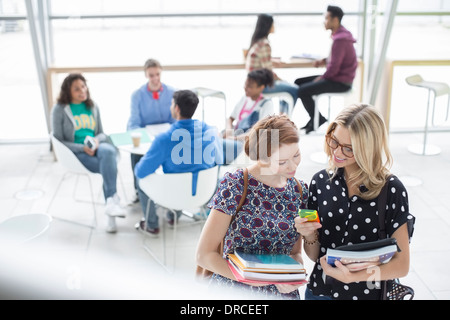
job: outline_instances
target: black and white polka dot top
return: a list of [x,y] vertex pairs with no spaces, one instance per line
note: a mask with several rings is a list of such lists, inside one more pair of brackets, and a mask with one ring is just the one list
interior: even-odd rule
[[[377,205],[378,198],[370,200],[365,200],[356,195],[349,198],[343,170],[339,169],[332,181],[326,170],[322,170],[314,175],[310,183],[308,208],[317,210],[323,227],[319,229],[320,253],[310,277],[308,286],[312,291],[314,295],[323,295],[330,296],[335,299],[380,299],[379,283],[371,283],[361,282],[345,284],[329,277],[324,277],[319,261],[320,257],[326,254],[327,248],[335,248],[342,245],[362,243],[379,240],[378,231],[379,226]],[[386,208],[386,231],[388,238],[401,226],[405,223],[414,223],[414,218],[409,212],[407,191],[399,179],[393,175],[388,183],[388,192]],[[361,186],[362,191],[366,188]]]

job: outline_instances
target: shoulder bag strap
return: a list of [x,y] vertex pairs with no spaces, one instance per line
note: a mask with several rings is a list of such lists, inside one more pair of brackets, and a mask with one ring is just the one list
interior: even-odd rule
[[384,239],[387,237],[386,232],[386,220],[385,222],[386,206],[387,202],[388,186],[389,182],[392,175],[389,175],[386,180],[385,184],[380,192],[378,199],[378,206],[377,204],[378,209],[379,229],[378,233],[380,239]]
[[298,180],[298,178],[297,180],[294,176],[294,178],[298,186],[299,192],[301,197],[300,198],[302,201],[303,199],[302,200],[303,195],[303,190],[302,186]]
[[[244,188],[243,193],[235,214],[232,217],[230,224],[233,222],[237,214],[241,209],[245,201],[247,195],[248,185],[248,169],[246,168],[245,167],[243,171],[244,175]],[[203,279],[207,279],[211,277],[213,273],[212,271],[203,268],[197,265],[196,274],[198,278]],[[217,249],[218,253],[222,256],[223,256],[223,251],[225,240],[225,238],[223,238]]]
[[[236,212],[232,217],[230,221],[230,226],[232,223],[235,219],[238,213],[241,209],[244,204],[247,195],[248,189],[248,168],[244,168],[243,172],[244,176],[244,188],[240,201],[236,210]],[[226,238],[223,238],[219,246],[218,250],[221,255],[223,255],[223,250],[225,239]]]
[[[378,199],[378,209],[379,229],[378,234],[380,239],[384,239],[387,238],[386,229],[386,222],[385,218],[388,190],[388,185],[392,175],[389,175],[386,180],[385,184],[380,192]],[[381,300],[388,300],[388,281],[381,281]]]
[[240,201],[236,210],[235,216],[234,214],[230,222],[231,224],[235,218],[237,214],[241,209],[245,202],[248,190],[248,168],[244,168],[243,170],[244,178],[243,176],[244,182],[244,188]]

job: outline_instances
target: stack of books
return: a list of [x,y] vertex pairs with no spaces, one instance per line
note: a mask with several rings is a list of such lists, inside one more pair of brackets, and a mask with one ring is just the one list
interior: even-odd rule
[[356,244],[342,246],[334,249],[328,249],[326,255],[328,264],[335,266],[335,261],[339,261],[351,271],[357,271],[369,268],[369,267],[378,265],[388,263],[394,255],[394,254],[399,251],[395,237],[371,242]]
[[306,283],[306,271],[303,265],[288,255],[276,254],[257,254],[245,253],[241,251],[237,251],[233,254],[228,254],[228,264],[236,279],[241,282],[252,283],[259,283],[274,284],[278,283],[293,284],[301,284]]

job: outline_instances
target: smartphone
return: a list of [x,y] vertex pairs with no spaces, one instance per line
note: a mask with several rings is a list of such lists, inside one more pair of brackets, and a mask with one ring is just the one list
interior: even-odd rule
[[318,213],[316,210],[304,209],[300,209],[299,212],[300,217],[303,218],[307,218],[308,220],[307,222],[320,222],[318,215]]
[[94,150],[96,146],[96,143],[93,137],[89,136],[86,136],[84,142],[84,143],[89,149]]

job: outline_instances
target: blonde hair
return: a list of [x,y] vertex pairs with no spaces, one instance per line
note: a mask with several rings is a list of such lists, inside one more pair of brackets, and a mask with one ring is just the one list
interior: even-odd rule
[[157,68],[162,69],[162,67],[159,61],[155,59],[149,58],[151,59],[146,60],[146,61],[144,65],[144,71],[145,71],[149,68]]
[[276,150],[283,144],[299,143],[299,133],[295,124],[285,115],[272,115],[264,118],[255,123],[251,129],[249,135],[245,137],[245,142],[244,149],[247,156],[252,160],[256,161],[261,160],[266,161],[271,157],[272,153]]
[[[387,130],[383,119],[379,112],[372,106],[364,104],[355,104],[346,108],[339,113],[335,120],[331,122],[327,130],[327,134],[331,134],[339,124],[349,130],[354,157],[359,169],[354,172],[349,176],[347,181],[349,185],[359,186],[363,185],[367,188],[367,192],[359,192],[359,196],[366,200],[376,198],[379,194],[390,172],[389,170],[392,164],[392,157],[389,148]],[[332,155],[331,149],[325,141],[324,147],[325,151],[329,157],[329,165],[328,170],[333,172],[332,178],[335,176],[338,168],[334,165],[331,159]]]

